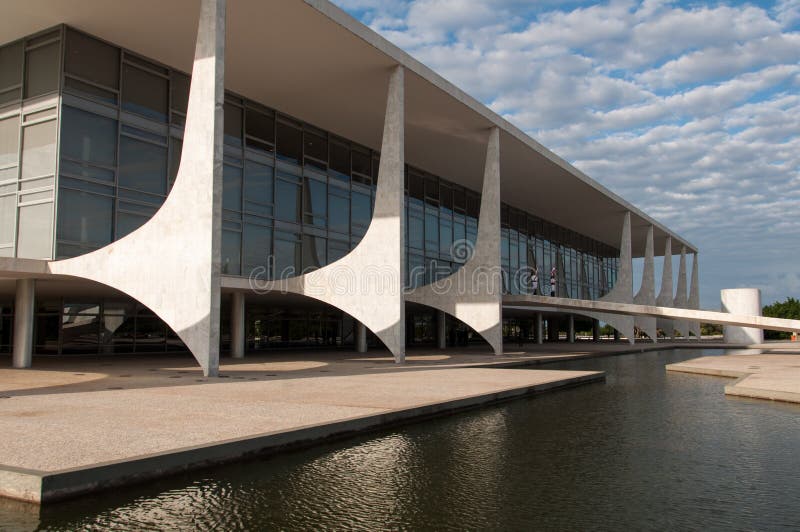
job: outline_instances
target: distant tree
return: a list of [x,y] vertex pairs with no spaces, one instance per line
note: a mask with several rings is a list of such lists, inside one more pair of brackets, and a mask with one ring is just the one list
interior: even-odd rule
[[[763,316],[788,319],[800,320],[800,301],[792,297],[788,297],[785,302],[776,302],[771,305],[764,306],[762,312]],[[780,331],[767,331],[765,333],[765,339],[781,339],[785,340],[790,338],[791,333]]]
[[701,336],[710,336],[721,335],[723,334],[722,325],[717,324],[701,323]]
[[606,324],[600,328],[600,334],[603,336],[612,336],[614,333],[614,328],[610,325]]

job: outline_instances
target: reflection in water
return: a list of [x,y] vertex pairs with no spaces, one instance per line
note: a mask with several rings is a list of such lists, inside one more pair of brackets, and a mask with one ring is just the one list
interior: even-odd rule
[[48,507],[33,515],[11,506],[0,506],[0,529],[91,530],[119,529],[222,530],[296,529],[660,529],[798,529],[800,522],[796,501],[800,488],[796,455],[800,439],[800,406],[726,398],[722,388],[730,380],[689,374],[665,374],[664,364],[720,352],[666,351],[557,364],[554,369],[599,369],[609,372],[606,382],[516,401],[294,453],[189,474]]

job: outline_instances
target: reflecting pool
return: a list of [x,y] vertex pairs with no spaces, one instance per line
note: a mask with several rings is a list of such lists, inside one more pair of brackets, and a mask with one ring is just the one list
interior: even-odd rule
[[0,529],[83,530],[163,530],[377,529],[586,530],[688,530],[797,530],[800,520],[800,406],[726,397],[722,389],[729,379],[665,372],[665,364],[724,352],[716,350],[681,350],[655,352],[553,364],[543,368],[607,371],[607,381],[519,400],[305,450],[183,475],[34,510],[17,504],[0,503]]

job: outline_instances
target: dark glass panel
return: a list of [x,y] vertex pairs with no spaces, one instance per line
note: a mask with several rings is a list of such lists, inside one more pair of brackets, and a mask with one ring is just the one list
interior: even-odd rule
[[101,328],[100,303],[65,303],[62,317],[62,354],[93,354],[98,352]]
[[349,253],[350,249],[348,242],[344,241],[332,240],[328,240],[328,256],[329,264],[334,262],[344,257]]
[[136,319],[135,348],[135,352],[161,352],[165,351],[166,327],[164,323],[157,317],[149,315],[144,315],[140,312]]
[[301,186],[282,179],[278,179],[276,185],[276,193],[275,212],[278,219],[291,222],[300,222],[300,214],[302,202],[301,190]]
[[246,211],[266,216],[272,216],[273,190],[273,175],[274,171],[271,166],[264,165],[251,161],[245,161],[245,179],[244,198]]
[[329,211],[328,226],[329,230],[347,234],[350,228],[350,202],[349,198],[333,195],[329,195]]
[[449,211],[453,209],[453,199],[452,188],[445,186],[440,186],[440,207]]
[[124,110],[144,116],[162,122],[166,122],[168,107],[168,84],[167,79],[145,71],[127,64],[123,68],[122,106]]
[[357,172],[366,176],[371,176],[371,157],[369,153],[365,153],[354,149],[351,153],[352,157],[352,168],[353,172]]
[[351,197],[352,199],[352,225],[366,227],[369,225],[371,217],[371,203],[370,196],[366,194],[355,192],[353,192]]
[[434,178],[428,177],[425,180],[424,188],[425,186],[425,196],[426,202],[436,205],[438,205],[439,199],[439,188],[438,181]]
[[224,107],[224,140],[225,144],[236,147],[242,147],[242,108],[225,102]]
[[119,49],[78,32],[68,30],[66,37],[65,70],[68,73],[109,88],[119,89],[119,74],[120,54]]
[[101,101],[109,104],[116,105],[117,101],[117,95],[113,92],[89,84],[76,79],[67,77],[65,80],[65,89],[69,92],[75,93],[81,96]]
[[321,237],[310,235],[303,235],[303,268],[305,272],[313,269],[317,269],[327,264],[326,259],[326,239]]
[[63,106],[62,113],[61,154],[66,157],[77,160],[109,166],[114,166],[116,156],[117,121],[79,110],[68,106]]
[[325,227],[327,219],[327,183],[306,177],[305,180],[305,192],[304,196],[305,202],[304,208],[305,216],[305,222],[321,227]]
[[221,262],[221,273],[229,275],[240,275],[241,271],[241,245],[242,235],[238,232],[223,230],[222,235]]
[[61,317],[59,313],[51,314],[37,314],[35,318],[34,330],[35,344],[35,353],[40,354],[56,354],[58,351],[58,344],[60,324]]
[[[250,108],[245,109],[245,122],[246,134],[269,143],[274,144],[275,138],[275,122],[274,117],[270,114],[266,114]],[[248,147],[252,146],[248,140]],[[255,147],[262,147],[260,144]]]
[[439,245],[440,246],[439,253],[443,256],[450,258],[452,253],[453,238],[452,221],[445,218],[440,218],[439,223],[439,236],[440,240]]
[[116,238],[119,239],[131,233],[143,225],[149,218],[149,217],[131,213],[118,212],[117,217]]
[[461,213],[465,212],[466,208],[466,201],[465,190],[458,188],[453,190],[453,207],[456,211]]
[[243,234],[242,256],[243,268],[243,275],[247,276],[256,275],[257,278],[265,278],[269,273],[266,269],[268,265],[267,259],[272,253],[272,229],[269,227],[251,224],[245,224]]
[[242,169],[231,165],[223,165],[223,208],[229,210],[240,212],[242,209]]
[[125,187],[144,192],[163,195],[166,189],[167,165],[167,148],[128,137],[123,135],[120,141],[119,186]]
[[23,42],[20,42],[6,46],[0,47],[0,91],[22,83]]
[[466,211],[467,215],[471,217],[476,219],[479,217],[480,205],[480,196],[471,193],[467,195],[467,202]]
[[310,131],[305,130],[303,134],[304,136],[304,155],[307,157],[311,157],[327,164],[328,156],[328,143],[325,137]]
[[424,200],[424,182],[422,177],[413,173],[409,172],[408,175],[408,181],[409,197],[421,200]]
[[25,88],[24,93],[25,98],[30,98],[58,90],[59,75],[59,55],[60,47],[58,41],[51,44],[30,50],[26,52]]
[[286,278],[295,276],[299,274],[301,266],[301,246],[296,234],[279,231],[275,231],[275,239],[274,244],[275,250],[273,258],[274,266],[273,277],[278,278]]
[[59,192],[58,231],[57,239],[66,240],[88,245],[104,245],[109,243],[112,238],[113,198],[92,194],[82,191],[61,188]]
[[169,183],[171,188],[177,177],[181,159],[183,142],[181,139],[170,137],[169,142],[170,157],[169,170]]
[[350,174],[350,150],[348,146],[338,142],[330,142],[330,158],[329,165],[331,170],[341,178],[349,178]]
[[425,251],[431,253],[438,253],[439,240],[438,231],[439,227],[438,220],[438,216],[429,212],[425,214]]
[[277,143],[276,150],[279,158],[299,164],[301,163],[302,151],[302,131],[299,129],[283,122],[278,122],[277,127]]
[[188,109],[188,103],[190,88],[191,78],[183,74],[173,71],[171,77],[171,108],[185,114]]
[[408,220],[408,245],[412,248],[419,249],[423,249],[424,224],[422,216],[415,213],[409,213]]

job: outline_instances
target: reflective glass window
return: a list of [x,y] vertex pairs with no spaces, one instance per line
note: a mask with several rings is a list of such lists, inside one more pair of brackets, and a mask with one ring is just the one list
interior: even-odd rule
[[412,248],[419,249],[423,249],[424,227],[424,222],[421,214],[413,213],[409,213],[408,220],[408,245]]
[[439,228],[440,246],[439,253],[446,257],[450,257],[453,240],[452,221],[442,217],[439,222]]
[[224,103],[224,143],[235,147],[242,147],[242,116],[243,110],[239,107],[228,103]]
[[116,158],[117,121],[86,112],[69,106],[63,106],[62,113],[61,155],[71,159],[109,166],[113,166]]
[[273,210],[273,175],[274,171],[272,167],[251,161],[245,161],[245,176],[244,203],[246,211],[265,216],[272,216]]
[[319,134],[307,130],[303,132],[304,138],[304,155],[318,160],[327,165],[328,155],[328,143],[326,138]]
[[166,188],[167,164],[167,148],[122,135],[120,142],[119,186],[150,193],[164,195]]
[[247,139],[247,146],[251,148],[262,149],[271,151],[271,147],[265,143],[274,144],[275,140],[275,121],[273,116],[256,110],[248,107],[245,111],[245,120],[246,136],[253,137],[257,140]]
[[347,234],[350,228],[350,202],[349,198],[331,194],[329,197],[329,213],[328,224],[329,230]]
[[311,224],[321,227],[325,227],[327,220],[327,183],[318,180],[306,177],[305,180],[305,192],[304,196],[305,202],[304,208],[305,216],[305,222]]
[[370,196],[366,194],[357,192],[353,192],[351,197],[352,199],[352,225],[366,227],[369,225],[371,217],[371,203]]
[[242,211],[242,170],[237,167],[229,165],[224,165],[223,170],[223,208],[228,210],[237,211]]
[[116,239],[119,239],[131,233],[143,225],[149,218],[146,216],[130,213],[119,212],[117,216],[116,235]]
[[342,258],[348,254],[350,250],[349,242],[336,240],[332,239],[328,241],[328,256],[329,264],[334,262]]
[[222,235],[221,262],[221,273],[229,275],[240,275],[241,267],[240,259],[241,247],[241,233],[233,231],[223,230]]
[[439,228],[438,217],[432,213],[425,213],[425,248],[426,252],[434,253],[438,253],[439,239],[438,230]]
[[276,190],[275,214],[278,219],[291,222],[300,222],[300,214],[302,202],[301,191],[301,185],[281,179],[277,179]]
[[17,164],[18,160],[19,140],[19,116],[13,116],[0,121],[0,167],[3,167]]
[[278,278],[286,278],[298,275],[301,268],[301,246],[297,235],[293,233],[288,233],[281,231],[275,231],[274,252],[273,260],[274,266],[273,277]]
[[350,175],[350,150],[348,146],[338,142],[331,142],[330,147],[330,156],[329,166],[335,176],[342,179],[349,179]]
[[242,258],[243,268],[242,274],[249,277],[256,268],[262,268],[261,272],[257,277],[261,278],[268,274],[266,269],[268,265],[267,259],[272,253],[272,228],[253,224],[245,224],[243,232]]
[[58,42],[26,51],[25,90],[25,97],[28,98],[38,96],[58,89],[59,73],[59,55],[60,47]]
[[167,79],[125,63],[123,67],[122,108],[127,111],[134,113],[162,122],[167,121],[168,95],[168,84]]
[[108,244],[112,238],[113,198],[80,191],[62,188],[59,192],[58,225],[58,239],[89,245],[94,245],[98,246]]
[[188,108],[188,103],[190,88],[190,77],[174,71],[171,74],[171,108],[185,114]]
[[278,122],[277,127],[277,144],[276,149],[278,157],[284,160],[300,164],[302,155],[302,131],[296,127],[282,122]]
[[69,29],[66,36],[65,69],[66,73],[75,75],[85,80],[107,87],[115,89],[119,88],[119,70],[120,54],[119,49],[93,38]]
[[307,271],[319,268],[327,264],[326,259],[326,239],[318,236],[310,235],[303,235],[303,270]]
[[174,183],[178,173],[182,152],[183,140],[172,137],[169,140],[170,159],[169,166],[169,180],[170,186]]
[[366,176],[371,176],[371,156],[367,153],[356,150],[352,150],[351,154],[352,158],[352,168],[353,172],[357,172]]
[[[0,93],[14,86],[20,85],[22,82],[23,43],[21,41],[11,45],[0,47],[0,77]],[[17,92],[16,96],[19,96]]]
[[24,127],[23,134],[21,178],[29,178],[54,174],[55,168],[57,127],[56,121],[52,120]]

